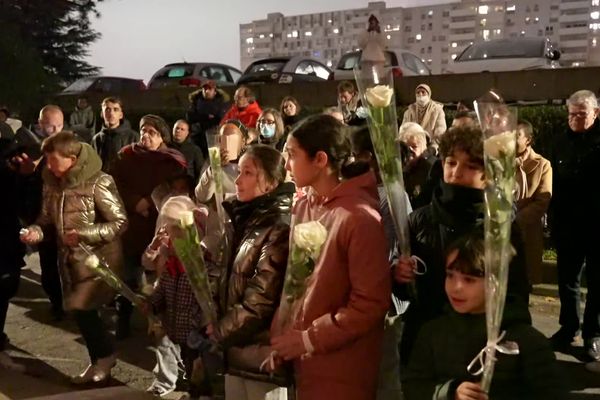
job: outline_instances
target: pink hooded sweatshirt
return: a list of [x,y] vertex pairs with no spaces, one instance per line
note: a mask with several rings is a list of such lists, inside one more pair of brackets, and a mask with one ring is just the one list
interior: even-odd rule
[[375,398],[378,373],[380,362],[385,315],[389,307],[391,286],[391,275],[387,257],[388,249],[380,214],[375,175],[370,172],[343,182],[336,187],[329,198],[320,197],[313,193],[299,199],[294,209],[295,224],[317,220],[327,228],[328,235],[317,264],[308,284],[308,288],[294,322],[294,328],[307,331],[314,351],[310,357],[296,360],[294,365],[299,400],[325,399],[370,400]]

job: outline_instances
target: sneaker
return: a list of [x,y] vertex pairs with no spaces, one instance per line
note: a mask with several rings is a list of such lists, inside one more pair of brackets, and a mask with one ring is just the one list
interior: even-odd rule
[[0,351],[0,368],[3,368],[12,371],[21,373],[25,373],[26,372],[26,368],[24,365],[16,363],[12,359],[6,352],[2,351],[1,353]]
[[588,371],[600,374],[600,362],[598,361],[594,361],[586,364],[585,367]]
[[162,397],[167,395],[171,393],[176,389],[174,388],[169,388],[171,389],[166,388],[156,385],[152,385],[145,391],[157,397]]
[[550,340],[552,348],[556,351],[560,351],[568,349],[572,344],[577,336],[577,332],[573,333],[567,332],[564,328],[560,328],[555,334],[551,336],[549,340]]
[[586,351],[586,355],[589,357],[591,361],[596,361],[596,362],[600,361],[600,338],[594,338],[592,339],[586,340],[584,346]]

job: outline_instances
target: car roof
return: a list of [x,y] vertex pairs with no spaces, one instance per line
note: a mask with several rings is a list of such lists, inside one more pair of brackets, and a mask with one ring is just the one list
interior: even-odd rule
[[226,64],[213,62],[179,62],[177,63],[171,63],[164,66],[163,68],[175,66],[188,65],[200,66],[209,65],[216,65],[234,69],[239,71],[240,70],[232,66]]

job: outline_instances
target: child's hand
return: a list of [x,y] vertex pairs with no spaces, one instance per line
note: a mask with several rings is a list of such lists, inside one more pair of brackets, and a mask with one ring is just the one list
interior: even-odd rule
[[277,356],[287,361],[299,358],[307,353],[302,337],[302,331],[296,330],[290,330],[281,335],[271,339],[271,348],[275,351]]
[[416,262],[414,259],[401,255],[398,261],[394,266],[393,271],[394,279],[399,283],[409,283],[414,281],[416,276],[415,272],[417,267]]
[[487,394],[481,390],[481,386],[480,383],[467,382],[465,381],[458,386],[456,390],[454,400],[488,400]]
[[29,245],[38,243],[41,239],[39,234],[36,230],[30,229],[23,229],[20,234],[20,239],[22,243],[29,244]]
[[62,241],[66,246],[70,247],[74,247],[78,245],[79,243],[79,235],[76,230],[72,229],[66,231],[65,232],[62,237]]
[[141,198],[138,202],[135,207],[135,211],[139,214],[147,218],[149,214],[150,204],[146,198]]
[[159,228],[159,229],[156,233],[149,247],[153,250],[157,250],[159,249],[161,245],[167,245],[169,240],[167,231],[165,226]]

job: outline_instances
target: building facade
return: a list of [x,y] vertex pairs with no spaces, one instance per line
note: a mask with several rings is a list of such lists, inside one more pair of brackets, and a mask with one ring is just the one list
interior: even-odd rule
[[462,0],[440,5],[404,8],[400,7],[387,8],[385,2],[369,2],[366,8],[293,16],[285,16],[280,13],[268,14],[266,19],[240,25],[240,52],[242,70],[253,61],[274,56],[295,55],[310,56],[321,60],[329,66],[334,67],[342,54],[358,49],[358,35],[366,29],[369,16],[373,13],[379,20],[388,48],[405,48],[418,55],[429,66],[433,73],[443,73],[450,62],[469,44],[490,39],[520,37],[548,37],[561,51],[561,65],[568,66],[600,65],[600,0]]

